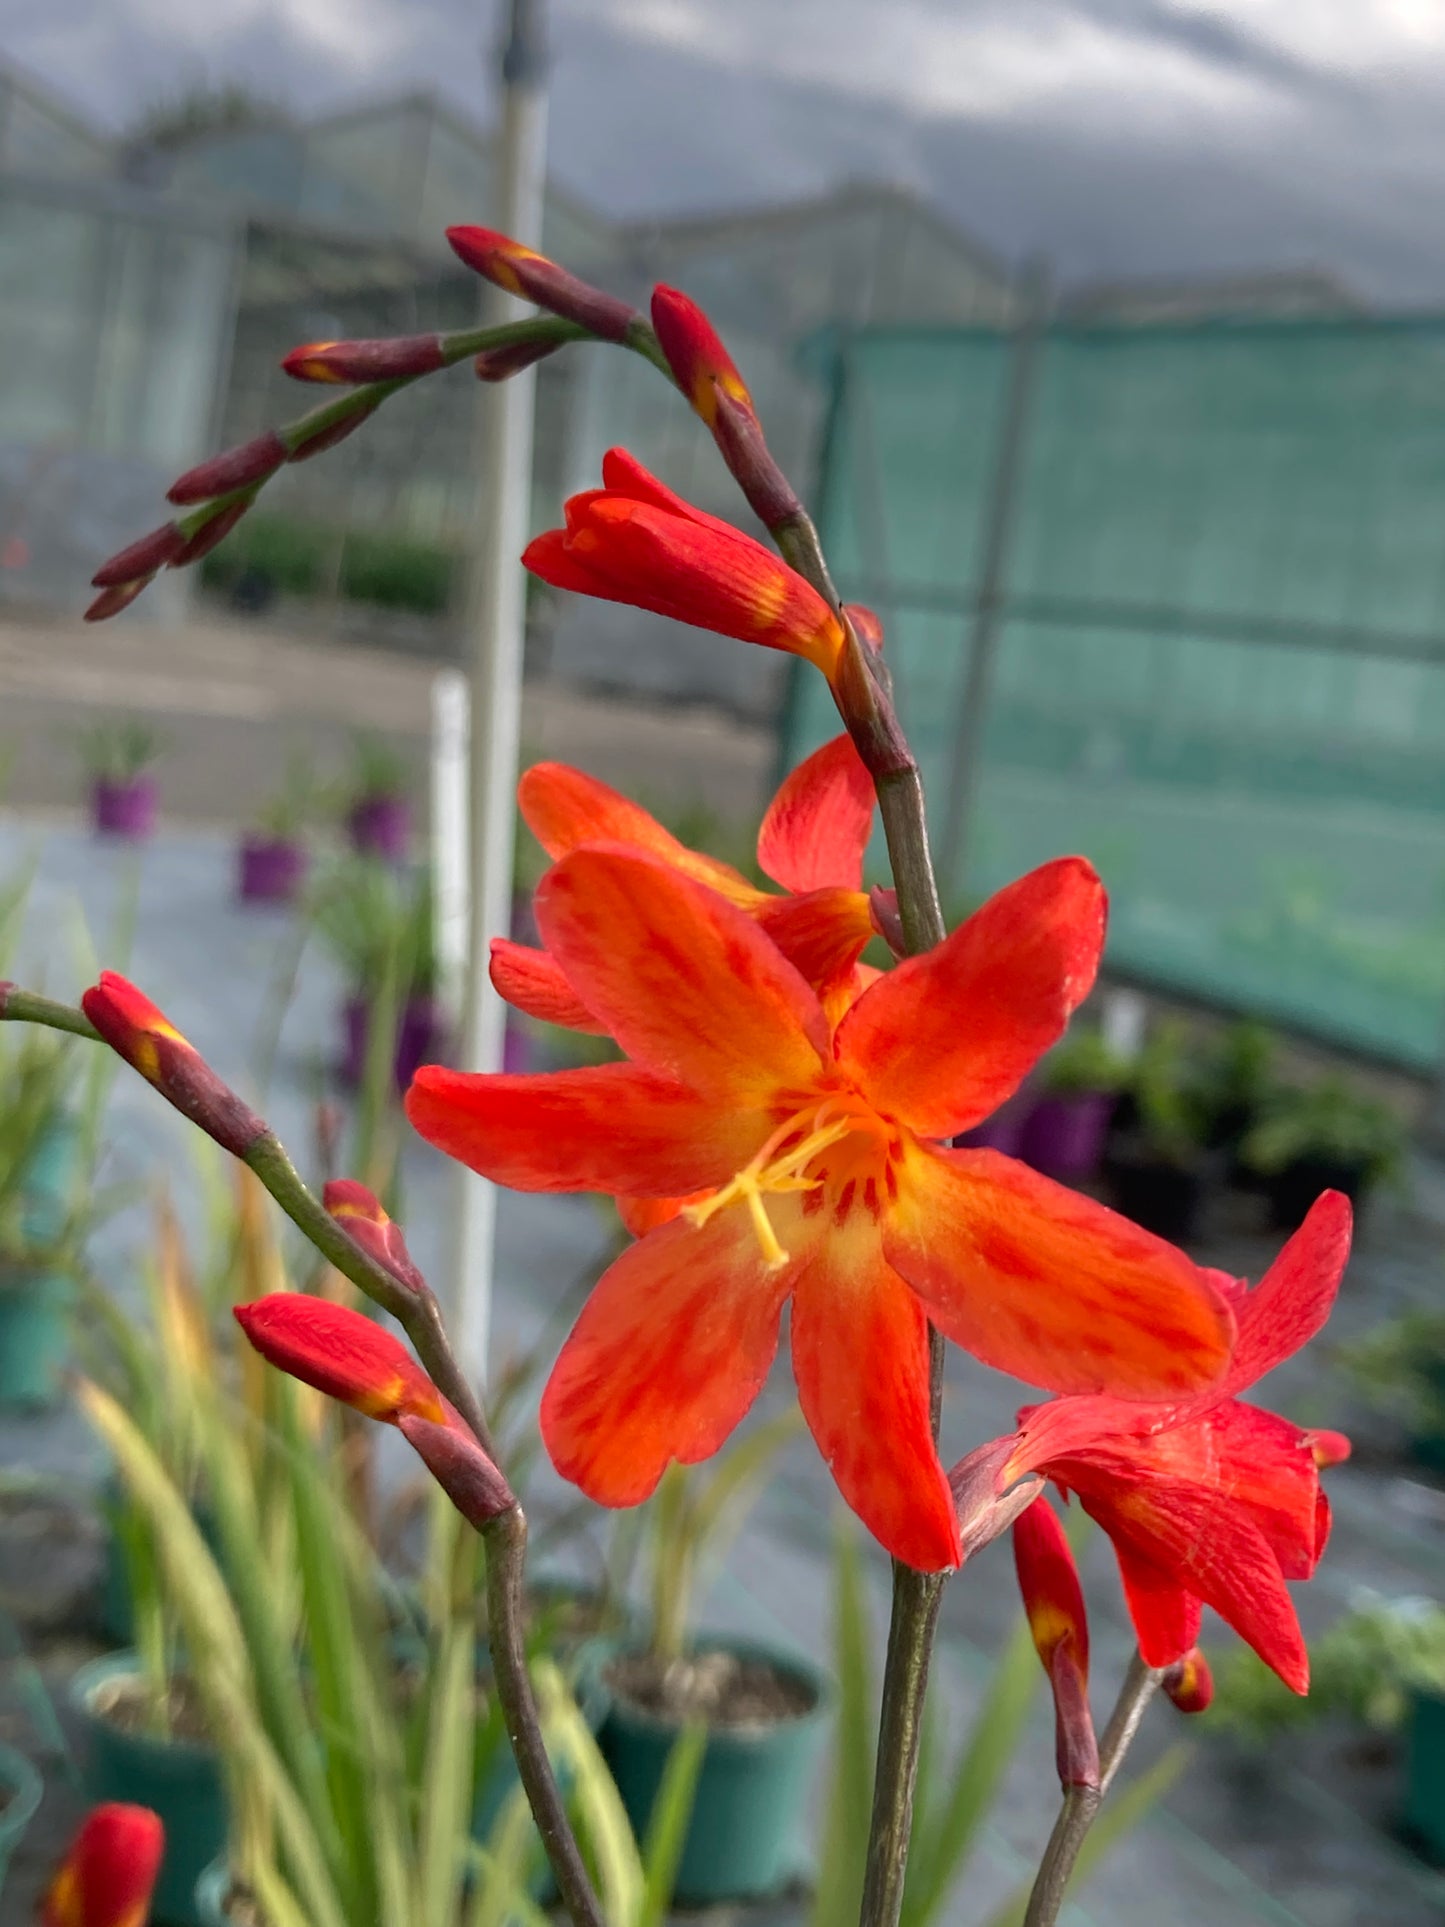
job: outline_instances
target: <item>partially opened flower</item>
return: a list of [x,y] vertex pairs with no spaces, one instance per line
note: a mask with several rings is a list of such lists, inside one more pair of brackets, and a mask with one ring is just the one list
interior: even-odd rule
[[833,680],[845,642],[844,628],[824,597],[771,550],[729,524],[694,507],[665,487],[625,450],[613,449],[603,458],[603,487],[571,497],[565,505],[566,528],[543,533],[531,542],[523,555],[524,566],[553,586],[635,606],[704,629],[805,657]]
[[[503,1475],[453,1407],[399,1339],[358,1310],[306,1294],[281,1291],[233,1308],[234,1314],[254,1349],[278,1369],[369,1417],[396,1426],[464,1516],[479,1528],[516,1505]],[[351,1189],[369,1197],[358,1184]]]
[[93,1808],[84,1819],[68,1853],[40,1904],[39,1927],[145,1927],[164,1852],[164,1827],[159,1815],[144,1806],[109,1802]]
[[1042,1473],[1077,1499],[1112,1539],[1142,1656],[1150,1666],[1168,1667],[1183,1659],[1197,1643],[1202,1604],[1209,1604],[1298,1693],[1308,1686],[1308,1655],[1285,1581],[1311,1577],[1325,1548],[1330,1512],[1319,1482],[1319,1463],[1333,1462],[1349,1448],[1340,1434],[1313,1434],[1236,1396],[1312,1338],[1328,1316],[1349,1251],[1350,1205],[1340,1193],[1326,1192],[1253,1292],[1228,1281],[1238,1323],[1238,1338],[1219,1404],[1201,1400],[1151,1407],[1110,1397],[1064,1398],[1022,1412],[1020,1431],[999,1455],[999,1487],[1025,1473]]
[[957,1563],[960,1530],[929,1425],[928,1320],[985,1361],[1046,1388],[1177,1399],[1220,1379],[1234,1323],[1220,1292],[1180,1253],[1089,1200],[997,1155],[938,1146],[998,1107],[1057,1036],[1094,978],[1103,932],[1103,891],[1082,859],[1050,863],[997,895],[939,946],[879,979],[832,1025],[812,988],[743,910],[653,855],[602,844],[563,857],[538,888],[537,916],[544,943],[581,999],[633,1061],[535,1076],[474,1075],[424,1067],[408,1093],[407,1112],[421,1135],[495,1181],[521,1189],[662,1198],[710,1192],[626,1250],[601,1279],[563,1351],[542,1399],[542,1429],[556,1467],[600,1503],[625,1506],[647,1497],[670,1461],[695,1462],[715,1452],[753,1402],[775,1354],[781,1305],[791,1297],[793,1365],[804,1413],[845,1497],[894,1555],[923,1570]]
[[1087,1617],[1077,1566],[1059,1518],[1046,1498],[1040,1497],[1026,1508],[1012,1526],[1017,1576],[1033,1641],[1050,1684],[1056,1710],[1056,1759],[1061,1785],[1099,1786],[1099,1756],[1088,1696],[1089,1648]]
[[[855,963],[876,929],[868,897],[862,890],[863,866],[874,810],[874,788],[848,736],[840,736],[815,751],[785,779],[764,818],[757,845],[759,864],[785,894],[760,889],[729,864],[684,846],[643,808],[591,776],[563,764],[542,763],[525,772],[517,788],[520,812],[549,857],[555,860],[595,842],[622,844],[647,852],[715,891],[758,921],[829,1005],[835,997],[845,1004],[866,984]],[[580,1030],[603,1032],[550,953],[497,938],[492,945],[491,975],[494,986],[509,1003],[533,1016]]]

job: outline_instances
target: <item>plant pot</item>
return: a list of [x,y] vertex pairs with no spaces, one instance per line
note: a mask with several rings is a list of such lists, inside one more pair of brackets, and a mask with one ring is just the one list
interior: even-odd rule
[[1018,1155],[1036,1170],[1065,1182],[1095,1178],[1101,1166],[1115,1101],[1113,1095],[1092,1090],[1041,1098],[1033,1107],[1021,1129]]
[[27,1758],[9,1746],[0,1745],[0,1892],[4,1888],[10,1860],[36,1811],[42,1795],[42,1783],[39,1773]]
[[1355,1206],[1370,1187],[1370,1168],[1365,1162],[1350,1162],[1318,1156],[1308,1156],[1296,1160],[1267,1176],[1263,1186],[1268,1200],[1271,1227],[1291,1231],[1299,1226],[1322,1191],[1332,1189],[1343,1192]]
[[1432,1861],[1445,1862],[1445,1695],[1416,1688],[1411,1690],[1407,1732],[1403,1825]]
[[348,837],[357,854],[375,857],[390,863],[403,863],[409,855],[412,835],[412,808],[408,797],[396,795],[378,795],[363,798],[353,805],[347,816]]
[[159,798],[157,779],[149,773],[122,781],[104,778],[95,778],[91,793],[92,821],[95,831],[99,834],[137,841],[148,839],[155,831]]
[[[0,1266],[0,1408],[40,1409],[53,1403],[59,1395],[61,1371],[67,1351],[73,1286],[70,1277],[48,1265],[21,1261]],[[53,1245],[64,1231],[78,1148],[78,1133],[73,1119],[61,1116],[41,1138],[31,1158],[20,1192],[20,1230],[23,1243],[41,1249]]]
[[[709,1732],[678,1872],[676,1892],[679,1903],[697,1905],[764,1898],[779,1891],[796,1872],[800,1856],[800,1832],[827,1711],[827,1683],[811,1666],[789,1654],[744,1642],[699,1640],[699,1651],[725,1651],[740,1659],[760,1661],[799,1688],[808,1706],[795,1717],[735,1727],[715,1726]],[[681,1726],[614,1694],[602,1737],[603,1750],[636,1835],[644,1838],[666,1762]]]
[[219,1857],[203,1869],[196,1883],[194,1899],[195,1916],[200,1927],[234,1927],[225,1906],[230,1891],[232,1875],[229,1865],[224,1857]]
[[957,1141],[961,1147],[993,1149],[1006,1156],[1019,1156],[1024,1129],[1037,1102],[1036,1092],[1025,1086],[982,1122],[960,1136]]
[[222,1853],[226,1840],[227,1820],[219,1757],[212,1747],[190,1740],[163,1740],[124,1730],[95,1708],[96,1698],[114,1681],[140,1675],[140,1661],[134,1653],[120,1652],[91,1662],[75,1675],[68,1692],[85,1730],[87,1743],[83,1785],[89,1801],[123,1800],[151,1807],[165,1826],[165,1852],[151,1914],[156,1927],[200,1927],[195,1892],[202,1871]]
[[[421,1064],[438,1061],[445,1053],[446,1023],[439,1002],[428,996],[416,996],[406,1001],[398,1028],[393,1068],[397,1090],[405,1092]],[[357,1089],[364,1079],[369,1038],[370,1006],[364,997],[350,997],[343,1007],[343,1052],[338,1075],[347,1088]]]
[[238,897],[244,903],[292,904],[297,898],[307,875],[308,855],[303,845],[290,839],[249,833],[242,838],[238,851]]
[[[135,1637],[134,1608],[130,1571],[124,1544],[117,1522],[117,1515],[125,1500],[118,1476],[112,1473],[103,1487],[102,1510],[106,1525],[98,1614],[99,1629],[116,1647],[129,1648]],[[220,1544],[214,1512],[206,1503],[192,1503],[192,1516],[209,1551],[220,1563]]]
[[1113,1207],[1145,1229],[1173,1243],[1186,1243],[1195,1238],[1208,1188],[1209,1170],[1202,1162],[1185,1167],[1150,1155],[1146,1150],[1118,1148],[1112,1153],[1106,1170]]

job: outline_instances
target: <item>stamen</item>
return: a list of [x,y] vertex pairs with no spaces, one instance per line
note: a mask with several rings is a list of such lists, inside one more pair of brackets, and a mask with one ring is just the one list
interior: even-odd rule
[[700,1229],[723,1207],[741,1200],[745,1203],[768,1270],[777,1271],[789,1261],[789,1254],[780,1242],[766,1210],[764,1192],[794,1193],[815,1190],[823,1179],[805,1175],[805,1168],[816,1156],[854,1131],[864,1120],[849,1114],[849,1108],[830,1099],[810,1114],[814,1128],[780,1154],[780,1148],[799,1131],[799,1113],[786,1120],[771,1135],[748,1165],[708,1198],[684,1207],[682,1215]]

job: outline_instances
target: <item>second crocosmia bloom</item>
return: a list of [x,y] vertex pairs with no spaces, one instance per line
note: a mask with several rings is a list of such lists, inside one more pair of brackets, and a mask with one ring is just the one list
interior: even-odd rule
[[603,487],[571,497],[565,505],[566,527],[537,536],[523,554],[524,566],[553,586],[639,607],[693,626],[805,657],[833,681],[845,640],[842,624],[822,596],[770,549],[729,524],[694,507],[665,487],[625,450],[613,449],[603,458]]
[[1221,1378],[1234,1328],[1224,1297],[1181,1253],[1094,1203],[992,1152],[947,1150],[939,1144],[991,1113],[1018,1085],[1094,981],[1105,911],[1099,879],[1080,858],[1050,863],[997,895],[940,945],[880,978],[832,1024],[813,989],[744,911],[653,855],[600,844],[561,859],[537,891],[537,920],[547,950],[631,1062],[526,1077],[421,1069],[406,1099],[409,1117],[422,1136],[493,1180],[520,1189],[662,1199],[709,1191],[627,1249],[601,1278],[561,1354],[541,1401],[542,1433],[556,1467],[594,1499],[616,1507],[644,1500],[670,1462],[696,1463],[717,1450],[753,1403],[775,1355],[782,1304],[792,1298],[792,1362],[805,1417],[845,1497],[889,1551],[920,1570],[957,1564],[960,1527],[929,1427],[928,1322],[987,1362],[1042,1387],[1180,1398]]
[[1000,1454],[999,1485],[1036,1471],[1076,1497],[1112,1539],[1142,1656],[1150,1666],[1168,1667],[1185,1658],[1197,1642],[1202,1604],[1208,1604],[1298,1693],[1308,1689],[1308,1657],[1286,1581],[1313,1575],[1329,1531],[1329,1505],[1320,1487],[1318,1468],[1348,1454],[1348,1442],[1338,1433],[1311,1433],[1236,1396],[1314,1337],[1328,1316],[1349,1251],[1352,1211],[1341,1193],[1324,1193],[1255,1290],[1224,1280],[1234,1304],[1239,1334],[1220,1403],[1192,1402],[1157,1409],[1108,1398],[1063,1398],[1024,1412],[1015,1439],[983,1450]]
[[[869,900],[862,888],[864,859],[873,819],[875,789],[847,735],[823,745],[787,776],[764,817],[757,845],[758,862],[785,894],[759,889],[730,864],[687,848],[643,808],[589,775],[563,764],[543,763],[525,771],[517,790],[521,814],[549,857],[557,861],[576,849],[604,841],[645,851],[726,898],[761,925],[830,1006],[836,997],[847,1003],[862,986],[856,960],[875,931]],[[528,1015],[576,1029],[601,1032],[605,1028],[586,1008],[549,953],[497,938],[492,945],[491,976],[499,995]]]
[[158,1815],[146,1807],[124,1803],[106,1803],[90,1810],[40,1906],[37,1927],[145,1927],[164,1852],[164,1826]]

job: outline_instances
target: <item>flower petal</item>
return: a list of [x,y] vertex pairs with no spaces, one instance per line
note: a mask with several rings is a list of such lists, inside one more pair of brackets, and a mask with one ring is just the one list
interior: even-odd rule
[[922,1296],[935,1322],[948,1337],[996,1369],[1059,1392],[1113,1394],[1124,1398],[1168,1400],[1219,1381],[1228,1363],[1234,1321],[1221,1297],[1183,1253],[1086,1197],[992,1151],[941,1151],[914,1143],[898,1168],[899,1193],[883,1221],[887,1258]]
[[775,1356],[780,1311],[788,1289],[789,1271],[768,1272],[745,1213],[723,1210],[699,1229],[683,1218],[664,1225],[624,1251],[598,1282],[560,1355],[541,1399],[541,1435],[557,1470],[599,1504],[634,1505],[650,1495],[669,1462],[695,1463],[718,1450],[752,1404]]
[[849,971],[874,933],[867,896],[857,891],[828,887],[798,896],[765,897],[756,911],[757,921],[774,943],[809,983],[821,990]]
[[1035,1062],[1062,1034],[1070,1013],[1092,987],[1104,936],[1105,896],[1097,875],[1084,859],[1070,856],[1045,865],[1000,891],[933,950],[901,963],[857,1003],[838,1030],[838,1059],[872,1094],[879,1109],[895,1113],[924,1137],[950,1137],[987,1117],[1015,1091]]
[[[544,941],[580,997],[629,1055],[656,1072],[738,1104],[767,1105],[781,1084],[807,1086],[815,1081],[828,1047],[827,1025],[815,994],[750,919],[737,908],[654,857],[610,844],[577,850],[553,867],[537,891],[536,914]],[[698,1176],[689,1183],[631,1187],[679,1191],[716,1180]]]
[[725,1182],[750,1159],[768,1133],[769,1120],[725,1110],[635,1065],[611,1064],[535,1075],[471,1074],[428,1065],[419,1070],[406,1096],[406,1114],[422,1138],[494,1181],[526,1192],[591,1190],[626,1195],[674,1195]]
[[757,859],[764,872],[785,889],[798,894],[825,888],[860,890],[876,800],[873,784],[850,738],[844,733],[813,753],[786,777],[764,816],[757,844]]
[[646,850],[747,909],[769,899],[729,864],[692,850],[675,838],[645,809],[590,775],[562,763],[541,763],[528,768],[518,783],[518,804],[525,821],[550,858],[559,859],[581,846],[602,842],[622,844]]
[[489,975],[494,988],[508,1004],[532,1017],[586,1034],[607,1035],[602,1025],[595,1020],[577,996],[558,964],[546,951],[515,943],[511,939],[497,938],[491,942]]
[[804,1416],[845,1500],[890,1554],[920,1571],[952,1569],[961,1559],[957,1513],[931,1432],[927,1320],[917,1300],[883,1258],[876,1235],[790,1235],[779,1222],[780,1236],[798,1256],[791,1330],[793,1366]]
[[1201,1601],[1183,1589],[1171,1574],[1134,1549],[1130,1542],[1120,1540],[1113,1543],[1128,1608],[1138,1641],[1140,1655],[1149,1667],[1168,1667],[1184,1657],[1198,1641],[1202,1615]]
[[1331,1310],[1351,1247],[1352,1211],[1349,1200],[1340,1192],[1326,1191],[1319,1197],[1255,1289],[1237,1302],[1238,1342],[1226,1384],[1230,1392],[1242,1391],[1304,1346],[1323,1327]]

